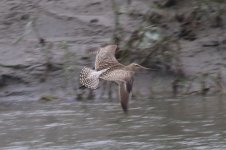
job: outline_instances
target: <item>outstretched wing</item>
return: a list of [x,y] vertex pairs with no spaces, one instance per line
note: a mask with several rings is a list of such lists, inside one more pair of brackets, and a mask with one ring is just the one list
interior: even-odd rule
[[102,79],[109,81],[113,81],[117,83],[119,87],[119,96],[121,105],[124,112],[127,112],[128,108],[129,96],[132,90],[133,84],[133,76],[134,72],[122,70],[123,69],[116,69],[113,67],[107,71],[103,73],[100,77]]
[[95,70],[99,71],[100,70],[108,68],[112,66],[121,65],[115,57],[115,53],[117,48],[117,45],[108,45],[104,47],[99,49],[99,51],[97,53],[95,63]]
[[121,82],[119,84],[119,91],[120,101],[123,111],[126,112],[128,111],[128,108],[129,96],[132,89],[133,80],[129,80],[131,81]]

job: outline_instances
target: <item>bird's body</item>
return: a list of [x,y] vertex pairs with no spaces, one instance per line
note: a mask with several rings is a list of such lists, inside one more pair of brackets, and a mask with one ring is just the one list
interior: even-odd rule
[[123,65],[124,64],[119,63],[115,57],[115,53],[117,46],[115,45],[109,45],[96,51],[95,70],[90,69],[86,67],[83,68],[80,74],[80,83],[86,87],[93,89],[97,88],[99,83],[99,79],[102,79],[108,81],[112,81],[118,84],[119,88],[119,92],[121,105],[125,113],[127,111],[128,107],[128,105],[129,95],[132,89],[133,83],[133,77],[136,71],[140,68],[148,69],[137,64],[133,63],[127,66]]

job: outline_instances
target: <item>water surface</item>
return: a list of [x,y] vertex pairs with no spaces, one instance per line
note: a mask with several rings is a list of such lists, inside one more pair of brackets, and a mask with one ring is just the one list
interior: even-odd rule
[[1,102],[0,107],[0,149],[9,150],[24,150],[28,149],[45,150],[49,149],[60,150],[76,149],[79,150],[116,150],[120,149],[155,150],[164,150],[168,149],[179,150],[208,150],[206,149],[222,150],[226,149],[226,105],[225,97],[212,96],[207,98],[198,97],[176,98],[140,99],[132,100],[130,104],[130,109],[129,114],[125,115],[122,111],[117,101],[98,100],[92,101],[68,101],[64,100],[48,102]]

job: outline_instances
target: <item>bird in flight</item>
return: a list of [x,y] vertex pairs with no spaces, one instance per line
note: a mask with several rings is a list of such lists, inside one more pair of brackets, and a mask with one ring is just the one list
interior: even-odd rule
[[129,96],[132,90],[133,84],[133,79],[135,72],[141,69],[150,69],[135,63],[132,63],[128,65],[124,65],[118,62],[119,61],[115,58],[115,54],[117,47],[117,45],[108,45],[106,46],[96,50],[95,69],[91,69],[87,67],[85,67],[81,70],[80,77],[80,84],[88,88],[93,89],[97,89],[99,84],[100,79],[114,82],[118,84],[119,93],[120,101],[123,111],[127,113],[128,109]]

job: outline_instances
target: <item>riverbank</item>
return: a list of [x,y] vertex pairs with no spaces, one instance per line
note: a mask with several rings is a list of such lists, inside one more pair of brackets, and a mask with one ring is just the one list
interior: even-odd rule
[[[65,1],[42,0],[37,4],[32,1],[14,0],[11,1],[1,0],[0,17],[0,100],[38,100],[42,99],[47,100],[58,98],[76,99],[84,97],[83,91],[78,90],[78,82],[79,72],[83,65],[93,66],[94,56],[86,54],[88,49],[110,43],[114,33],[114,13],[111,5],[111,1],[99,0],[89,1],[75,1],[71,0]],[[212,94],[225,92],[226,61],[226,38],[225,25],[226,21],[223,17],[226,13],[224,3],[216,2],[209,4],[198,4],[193,1],[187,2],[183,1],[179,1],[166,6],[163,0],[162,3],[139,1],[133,1],[129,4],[129,8],[141,16],[152,7],[152,12],[158,25],[162,30],[164,34],[178,34],[180,46],[180,57],[182,69],[186,77],[178,81],[176,75],[167,71],[161,70],[143,73],[138,75],[135,83],[134,96],[139,95],[150,97],[160,92],[172,94],[174,83],[178,89],[183,95],[196,93],[201,94],[205,90]],[[138,20],[124,17],[122,22],[129,32],[140,22]],[[122,9],[127,9],[128,4],[120,1]],[[85,91],[89,95],[94,95],[89,91]],[[102,92],[100,88],[97,96]],[[31,24],[35,21],[35,27]],[[202,12],[208,14],[203,16]]]

